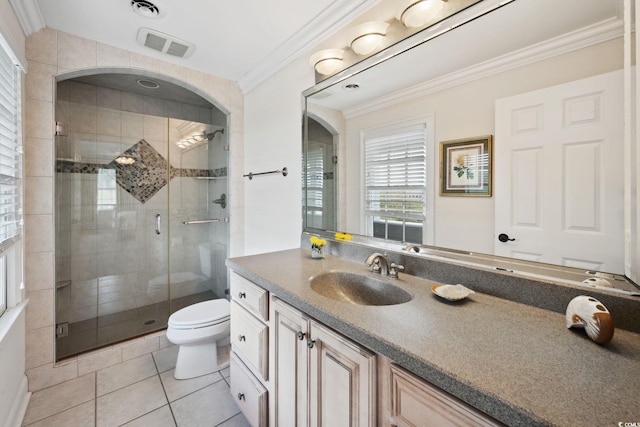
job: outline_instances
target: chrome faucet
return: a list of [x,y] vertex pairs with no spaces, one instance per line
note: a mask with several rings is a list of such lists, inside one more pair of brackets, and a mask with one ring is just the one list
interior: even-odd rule
[[386,276],[388,273],[388,263],[385,255],[378,253],[373,253],[366,259],[365,263],[368,267],[372,267],[372,271]]

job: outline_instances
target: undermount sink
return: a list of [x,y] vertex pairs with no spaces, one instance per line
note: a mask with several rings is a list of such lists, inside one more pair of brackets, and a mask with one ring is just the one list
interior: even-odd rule
[[312,290],[319,294],[337,301],[347,302],[352,304],[378,306],[401,304],[411,301],[413,296],[401,288],[383,280],[360,274],[347,272],[326,272],[310,278],[310,285]]

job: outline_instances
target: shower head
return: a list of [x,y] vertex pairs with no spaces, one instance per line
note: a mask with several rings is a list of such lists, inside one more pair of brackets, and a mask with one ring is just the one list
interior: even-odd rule
[[219,129],[212,132],[204,135],[205,139],[206,139],[209,141],[213,140],[213,139],[217,133],[221,133],[224,134],[224,129]]

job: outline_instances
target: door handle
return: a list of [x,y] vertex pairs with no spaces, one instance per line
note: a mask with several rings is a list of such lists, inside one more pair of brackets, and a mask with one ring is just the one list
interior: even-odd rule
[[161,215],[158,213],[155,218],[155,231],[157,235],[160,235],[161,233]]
[[513,238],[510,238],[507,234],[503,233],[501,233],[500,235],[499,233],[498,240],[501,242],[515,241],[517,239]]

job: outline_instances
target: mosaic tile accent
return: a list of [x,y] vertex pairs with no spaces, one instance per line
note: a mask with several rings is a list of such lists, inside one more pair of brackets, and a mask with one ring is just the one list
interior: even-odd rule
[[[56,165],[56,173],[76,173],[97,174],[100,169],[114,169],[116,173],[116,183],[122,188],[143,204],[150,199],[168,183],[166,177],[168,164],[165,158],[147,142],[143,139],[122,153],[119,157],[129,157],[135,161],[131,164],[119,164],[115,159],[107,165],[57,160]],[[169,165],[170,180],[176,177],[188,177],[192,178],[203,177],[227,177],[227,167],[209,170],[203,169],[175,168]]]
[[167,169],[169,165],[162,155],[155,150],[149,143],[143,139],[122,153],[119,157],[128,157],[135,161],[131,164],[119,164],[115,159],[108,165],[112,168],[116,170],[116,180],[118,185],[143,204],[153,196],[168,183],[167,176]]
[[171,178],[178,177],[189,177],[193,178],[202,177],[227,177],[227,167],[216,169],[211,170],[201,169],[179,168],[172,168],[172,174]]
[[56,160],[56,173],[76,173],[97,174],[100,168],[109,168],[109,165],[100,165],[96,164],[75,162],[64,160]]

